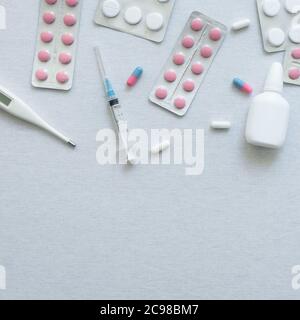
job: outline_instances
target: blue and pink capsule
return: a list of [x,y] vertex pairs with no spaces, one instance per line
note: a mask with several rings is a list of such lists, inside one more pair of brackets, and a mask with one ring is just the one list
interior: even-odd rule
[[137,67],[127,81],[127,85],[131,87],[133,87],[141,77],[143,73],[143,68],[139,67]]
[[253,89],[249,84],[242,80],[238,78],[234,78],[233,81],[233,85],[241,91],[245,93],[250,95],[251,93],[252,95]]

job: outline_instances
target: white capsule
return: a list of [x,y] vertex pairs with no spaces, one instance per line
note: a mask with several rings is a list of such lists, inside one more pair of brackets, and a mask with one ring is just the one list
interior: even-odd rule
[[231,128],[231,122],[227,121],[212,121],[210,126],[211,126],[212,129],[221,130],[227,130]]
[[161,143],[153,147],[152,146],[151,153],[154,154],[158,154],[166,150],[170,147],[170,141],[168,140],[166,140]]
[[238,31],[249,27],[251,23],[251,20],[249,19],[242,19],[244,20],[240,20],[234,23],[233,22],[232,29],[234,31]]

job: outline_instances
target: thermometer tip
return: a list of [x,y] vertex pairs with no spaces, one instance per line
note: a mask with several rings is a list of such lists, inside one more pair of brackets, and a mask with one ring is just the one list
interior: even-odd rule
[[67,143],[74,148],[76,147],[76,144],[71,140],[70,139]]

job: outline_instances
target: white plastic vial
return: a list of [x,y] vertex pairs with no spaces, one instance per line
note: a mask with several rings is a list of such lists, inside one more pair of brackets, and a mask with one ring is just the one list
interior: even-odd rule
[[290,107],[288,102],[282,97],[283,85],[283,69],[281,63],[274,63],[272,66],[266,81],[265,88],[263,93],[255,97],[249,111],[246,129],[246,139],[250,144],[263,147],[277,149],[283,146],[286,139],[288,127]]

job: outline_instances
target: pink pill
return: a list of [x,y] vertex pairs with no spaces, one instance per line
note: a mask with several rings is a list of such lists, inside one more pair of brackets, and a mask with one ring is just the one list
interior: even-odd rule
[[68,45],[72,45],[74,42],[74,38],[73,34],[69,33],[66,33],[62,35],[61,39],[64,44],[70,46]]
[[45,43],[50,43],[53,39],[53,34],[51,32],[47,31],[46,32],[42,32],[40,36],[41,40]]
[[75,15],[71,14],[66,14],[64,17],[64,22],[66,26],[71,26],[75,25],[77,21]]
[[193,47],[195,42],[193,37],[188,35],[189,36],[185,36],[182,41],[182,45],[186,48],[191,48]]
[[51,56],[49,52],[50,51],[44,50],[40,50],[42,51],[39,51],[38,55],[38,59],[42,62],[48,62],[50,60]]
[[162,100],[166,98],[168,94],[168,92],[166,88],[164,87],[158,87],[155,92],[155,94],[157,98]]
[[293,80],[298,80],[300,77],[300,69],[296,68],[293,68],[289,70],[289,78]]
[[75,7],[78,3],[78,0],[66,0],[66,4],[71,7]]
[[177,78],[176,72],[175,71],[171,69],[171,70],[166,71],[164,75],[165,80],[169,82],[174,82]]
[[204,69],[204,67],[201,62],[197,62],[193,64],[191,68],[192,72],[196,75],[199,75],[203,73]]
[[35,74],[36,78],[40,81],[44,81],[48,79],[48,74],[47,70],[43,69],[38,69],[40,70],[37,70]]
[[292,53],[291,52],[293,58],[296,59],[300,59],[300,48],[297,48],[293,50]]
[[72,55],[69,53],[63,52],[59,54],[59,61],[63,64],[69,64],[72,60]]
[[191,23],[191,29],[195,31],[200,31],[202,30],[204,25],[202,20],[199,18],[195,18]]
[[183,89],[188,92],[192,92],[195,88],[195,84],[193,80],[189,79],[183,82]]
[[211,47],[207,45],[206,45],[202,47],[200,53],[203,58],[208,58],[212,56],[213,51]]
[[48,11],[50,12],[45,12],[43,15],[43,21],[47,24],[52,24],[54,22],[56,18],[54,12]]
[[177,65],[183,65],[185,62],[185,55],[182,53],[176,53],[173,57],[173,62]]
[[179,97],[175,98],[174,102],[174,106],[178,109],[183,109],[186,105],[186,101],[184,97],[182,96],[177,96]]
[[52,5],[56,3],[58,1],[56,0],[45,0],[47,4]]
[[69,81],[69,77],[67,73],[68,72],[62,71],[61,71],[56,74],[56,78],[59,83],[63,84]]
[[222,32],[221,29],[217,28],[213,28],[213,30],[212,28],[209,34],[210,39],[214,41],[218,41],[220,40],[222,36]]

